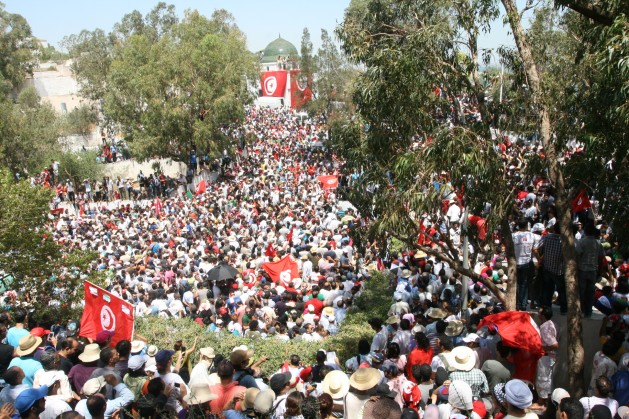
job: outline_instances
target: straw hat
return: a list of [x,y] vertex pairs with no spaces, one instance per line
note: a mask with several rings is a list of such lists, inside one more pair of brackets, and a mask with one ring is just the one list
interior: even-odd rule
[[333,370],[328,373],[323,380],[322,385],[323,392],[328,394],[334,399],[341,399],[348,393],[350,385],[350,380],[348,376],[342,371],[338,370]]
[[330,317],[328,316],[332,316],[336,313],[335,312],[334,308],[330,306],[327,306],[323,308],[322,313],[324,315]]
[[215,352],[213,348],[211,347],[204,347],[206,348],[201,348],[199,351],[202,356],[210,359],[214,359],[215,357]]
[[444,310],[437,308],[432,307],[425,312],[426,316],[435,319],[441,319],[446,318],[447,314]]
[[244,411],[248,409],[252,409],[254,406],[254,402],[257,396],[260,392],[261,391],[257,388],[253,387],[247,389],[243,400],[241,404],[242,410]]
[[141,352],[145,347],[145,343],[142,341],[139,340],[135,340],[131,342],[131,354],[135,354]]
[[399,323],[399,319],[397,316],[393,315],[387,318],[386,323],[391,325]]
[[457,370],[462,371],[469,371],[474,368],[476,360],[473,349],[466,346],[459,346],[454,348],[451,352],[450,361],[450,365]]
[[191,405],[199,405],[218,398],[218,395],[211,392],[208,385],[200,383],[192,386],[189,394],[184,397],[185,402]]
[[17,355],[21,356],[25,356],[30,354],[38,348],[42,341],[42,337],[34,336],[29,334],[22,337],[19,341],[19,345],[16,350]]
[[157,354],[158,350],[158,348],[154,345],[149,345],[147,349],[147,354],[149,357],[153,357]]
[[381,375],[379,371],[373,368],[360,368],[352,374],[349,380],[350,385],[357,390],[362,391],[368,390],[376,386],[381,379]]
[[86,345],[82,354],[78,356],[79,360],[86,363],[93,362],[99,360],[100,350],[100,346],[96,343]]
[[452,337],[457,336],[461,334],[464,328],[463,324],[461,321],[456,320],[452,321],[449,321],[445,331],[446,336]]

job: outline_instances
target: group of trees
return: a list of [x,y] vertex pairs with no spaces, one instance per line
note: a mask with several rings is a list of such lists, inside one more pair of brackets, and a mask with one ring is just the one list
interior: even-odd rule
[[[0,280],[0,289],[4,292],[8,288],[21,291],[20,300],[29,303],[35,311],[31,317],[37,321],[53,322],[76,315],[76,307],[72,305],[80,300],[82,274],[94,257],[90,252],[75,251],[65,252],[53,239],[53,231],[49,223],[50,201],[53,195],[50,189],[31,187],[26,174],[38,175],[54,159],[62,162],[63,175],[70,177],[84,173],[85,165],[75,164],[79,157],[62,149],[58,140],[63,133],[77,133],[77,127],[84,125],[86,117],[93,124],[93,114],[87,109],[80,111],[82,115],[73,115],[76,111],[70,113],[67,118],[58,115],[49,103],[42,101],[33,87],[23,88],[22,84],[35,68],[40,50],[32,35],[30,27],[22,16],[6,12],[0,2]],[[2,300],[2,306],[13,305],[15,301]],[[23,180],[15,181],[18,173]]]
[[[520,175],[525,185],[536,175],[545,175],[553,186],[561,232],[569,305],[569,374],[572,391],[583,390],[583,352],[570,199],[584,187],[601,201],[601,215],[612,222],[617,239],[627,244],[626,215],[627,146],[626,141],[629,58],[626,12],[627,2],[601,2],[559,1],[555,4],[528,2],[520,11],[513,0],[445,0],[431,1],[353,0],[337,33],[350,62],[364,68],[354,82],[353,101],[357,114],[334,125],[336,149],[347,159],[346,170],[363,173],[351,195],[352,202],[375,220],[367,233],[372,237],[393,236],[416,247],[421,214],[439,211],[442,195],[432,187],[435,173],[449,172],[452,184],[463,191],[470,214],[479,214],[488,202],[492,206],[487,225],[500,229],[509,254],[509,294],[496,293],[510,308],[515,308],[515,262],[510,230],[517,183],[505,168],[509,166],[496,151],[492,130],[540,138],[544,156],[533,153],[524,160]],[[515,47],[491,51],[479,47],[479,34],[486,32],[503,12],[514,39]],[[494,53],[507,70],[504,101],[490,100],[480,66],[487,65]],[[438,256],[465,274],[480,280],[466,267],[447,237],[437,247],[421,246],[424,251]],[[583,142],[585,151],[579,155],[566,155],[568,141]],[[468,119],[464,114],[463,101],[473,105],[481,118]],[[533,13],[531,25],[525,30],[522,15]],[[462,233],[471,236],[472,227]]]
[[138,10],[125,15],[109,34],[99,29],[66,37],[63,43],[74,60],[72,68],[79,82],[81,95],[104,104],[102,110],[108,124],[113,124],[123,133],[135,157],[141,160],[159,156],[185,162],[192,147],[208,153],[220,151],[226,140],[222,129],[230,124],[240,122],[244,116],[243,104],[251,102],[253,98],[247,82],[256,78],[255,57],[246,50],[245,36],[237,27],[232,16],[224,10],[216,10],[209,19],[195,11],[186,11],[182,21],[177,17],[174,6],[160,3],[144,17]]

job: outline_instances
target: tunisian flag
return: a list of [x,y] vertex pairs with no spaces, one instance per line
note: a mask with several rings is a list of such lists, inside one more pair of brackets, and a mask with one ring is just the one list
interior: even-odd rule
[[528,312],[508,311],[487,316],[479,323],[478,328],[485,326],[491,326],[495,327],[503,342],[506,346],[523,349],[528,351],[535,355],[541,356],[543,352],[540,331],[536,323],[535,323]]
[[88,281],[84,281],[85,305],[80,324],[80,335],[88,338],[95,339],[98,333],[104,330],[114,332],[111,342],[112,347],[121,340],[132,340],[134,328],[134,310],[131,304],[99,287],[93,284]]
[[277,262],[268,262],[262,264],[262,269],[266,271],[275,283],[279,281],[281,285],[286,287],[291,281],[294,278],[300,278],[298,264],[288,255],[287,255]]
[[325,175],[317,177],[318,181],[322,183],[322,189],[326,190],[327,189],[336,189],[338,186],[338,177],[333,175]]
[[586,190],[581,190],[577,195],[572,201],[572,212],[577,213],[583,211],[588,208],[592,206],[588,196],[585,191]]
[[207,188],[206,184],[205,179],[203,179],[197,184],[196,189],[196,194],[198,195],[203,193],[206,192]]
[[300,79],[299,70],[293,70],[290,72],[291,78],[290,77],[291,91],[291,109],[300,108],[312,100],[311,80],[306,80]]
[[263,73],[262,72],[261,80],[262,92],[262,96],[267,97],[284,97],[287,81],[287,71],[268,71]]

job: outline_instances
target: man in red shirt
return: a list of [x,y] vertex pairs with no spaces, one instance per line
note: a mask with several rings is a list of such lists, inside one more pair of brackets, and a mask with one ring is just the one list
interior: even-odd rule
[[238,385],[238,382],[233,381],[234,369],[231,363],[227,360],[223,360],[218,364],[217,373],[220,379],[220,384],[210,386],[210,391],[218,397],[210,402],[210,407],[212,414],[219,415],[225,410],[232,409],[241,410],[237,403],[244,398],[246,387]]

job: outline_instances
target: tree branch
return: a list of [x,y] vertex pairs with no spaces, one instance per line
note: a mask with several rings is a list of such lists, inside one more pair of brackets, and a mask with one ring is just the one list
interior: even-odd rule
[[600,8],[600,7],[583,0],[577,0],[567,1],[558,1],[558,3],[564,6],[569,8],[585,17],[605,26],[611,26],[615,18]]

